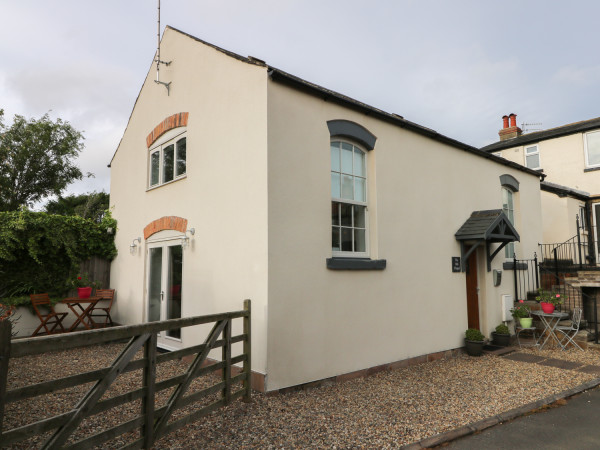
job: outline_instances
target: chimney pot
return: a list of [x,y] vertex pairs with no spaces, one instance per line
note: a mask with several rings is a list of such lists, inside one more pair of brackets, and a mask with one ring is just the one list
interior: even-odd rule
[[512,127],[516,127],[516,114],[512,113],[510,115],[509,113],[510,122],[510,126]]
[[505,129],[509,127],[509,119],[507,115],[503,115],[505,116],[502,116],[503,124],[503,129]]

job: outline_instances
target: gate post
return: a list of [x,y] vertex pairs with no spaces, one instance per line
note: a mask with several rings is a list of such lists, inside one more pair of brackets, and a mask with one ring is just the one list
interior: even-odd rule
[[222,393],[226,405],[230,405],[231,401],[231,332],[232,323],[231,319],[226,319],[226,323],[222,333],[224,343],[222,349],[222,360],[225,364],[222,370],[222,377],[225,384]]
[[576,215],[576,219],[577,239],[577,243],[579,262],[579,268],[582,269],[583,264],[582,260],[581,249],[581,239],[580,234],[579,219],[578,215]]
[[247,299],[244,302],[244,309],[249,314],[243,318],[243,332],[246,337],[243,344],[243,352],[246,356],[243,366],[243,370],[246,376],[244,381],[245,393],[243,399],[246,403],[251,401],[251,393],[252,389],[251,382],[251,300]]
[[12,324],[10,320],[0,320],[0,433],[2,433],[3,427],[3,421],[4,413],[7,382],[10,353],[12,330]]
[[516,252],[513,257],[513,264],[514,284],[514,292],[515,294],[514,301],[518,301],[519,300],[518,295],[518,281],[517,276],[518,278],[517,265],[518,261],[516,258]]
[[144,424],[142,428],[143,448],[150,449],[154,446],[154,423],[155,401],[156,358],[157,350],[157,333],[151,333],[144,347],[144,356],[146,360],[146,365],[143,371],[143,387],[147,390],[142,400],[142,413],[144,417]]

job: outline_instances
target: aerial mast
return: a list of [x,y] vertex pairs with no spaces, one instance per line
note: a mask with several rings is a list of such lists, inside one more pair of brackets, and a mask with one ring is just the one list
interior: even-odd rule
[[160,81],[160,64],[164,64],[168,67],[171,63],[171,61],[167,62],[160,60],[160,30],[161,32],[160,23],[160,0],[158,0],[158,12],[157,35],[157,45],[156,60],[155,58],[156,64],[156,78],[155,83],[163,85],[166,87],[168,95],[170,94],[170,86],[171,82],[168,83]]

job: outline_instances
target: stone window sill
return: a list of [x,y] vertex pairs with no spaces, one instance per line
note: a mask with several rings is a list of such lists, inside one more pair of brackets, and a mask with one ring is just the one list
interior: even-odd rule
[[384,270],[386,267],[386,259],[378,260],[372,260],[368,258],[328,258],[326,261],[327,268],[333,270]]

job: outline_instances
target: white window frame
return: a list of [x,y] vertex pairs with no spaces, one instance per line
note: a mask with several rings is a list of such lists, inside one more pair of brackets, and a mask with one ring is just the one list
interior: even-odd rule
[[[502,201],[502,209],[513,226],[515,226],[515,192],[503,185],[501,189]],[[509,242],[505,247],[505,259],[510,260],[514,259],[515,251],[515,247],[514,242]],[[504,208],[504,190],[509,194],[512,201],[512,209],[509,208],[507,211],[512,212],[512,221],[511,219],[511,215],[506,212]]]
[[[360,145],[347,139],[334,138],[330,140],[330,145],[335,142],[339,142],[349,144],[356,148],[364,154],[365,174],[365,202],[336,197],[333,197],[331,191],[331,183],[330,186],[330,203],[335,202],[345,204],[361,206],[365,207],[365,252],[347,251],[334,251],[332,247],[332,257],[361,258],[368,258],[370,254],[369,233],[369,217],[368,196],[369,190],[368,186],[369,182],[368,169],[368,152]],[[331,241],[331,230],[333,226],[330,218],[330,243]],[[353,159],[353,177],[357,175],[354,174],[354,156]],[[330,165],[330,173],[334,172],[332,167]],[[355,228],[353,223],[351,229]],[[341,175],[341,166],[339,172]],[[341,235],[340,237],[340,246],[341,244]],[[353,216],[351,220],[355,220]]]
[[[147,170],[147,190],[153,189],[175,182],[184,178],[187,176],[187,130],[179,128],[178,129],[172,130],[166,133],[150,147],[148,151]],[[163,153],[164,149],[172,144],[174,146],[173,179],[163,183],[163,162],[164,158]],[[177,142],[183,138],[186,138],[186,172],[176,176],[175,173],[177,165]],[[152,155],[157,153],[159,156],[159,176],[157,184],[151,184],[152,176]]]
[[[542,165],[541,164],[541,157],[538,144],[533,144],[535,145],[524,146],[524,151],[525,167],[527,167],[534,170],[541,169]],[[527,162],[527,157],[529,156],[533,156],[535,155],[539,156],[538,157],[538,161],[539,163],[537,167],[530,167]],[[530,152],[527,151],[531,149],[535,149],[534,151]]]
[[593,165],[589,164],[588,151],[588,136],[594,134],[598,133],[600,136],[600,130],[595,130],[597,131],[593,131],[586,133],[583,134],[584,143],[585,165],[586,168],[593,168],[600,167],[600,163],[596,164]]

